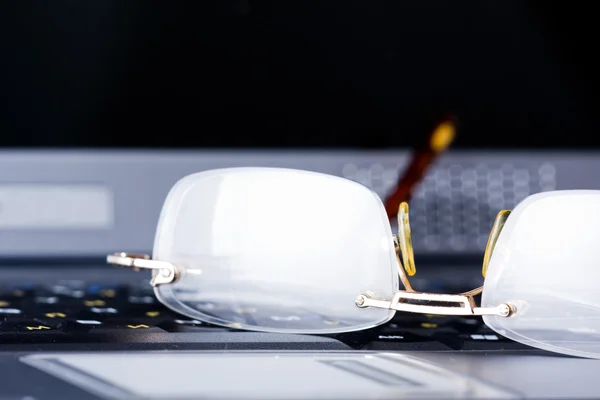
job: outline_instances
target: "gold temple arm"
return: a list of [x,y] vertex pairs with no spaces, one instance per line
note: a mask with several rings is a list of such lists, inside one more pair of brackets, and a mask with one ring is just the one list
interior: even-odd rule
[[395,234],[393,238],[394,240],[396,257],[398,273],[400,280],[404,287],[406,291],[410,292],[414,292],[406,273],[403,262],[400,259],[400,254],[402,254],[399,243],[398,237]]
[[409,211],[407,202],[400,203],[398,214],[398,236],[399,246],[402,257],[404,269],[409,276],[413,276],[416,274],[416,270],[413,247],[411,237],[411,231],[408,211]]
[[510,210],[503,210],[498,213],[496,217],[491,231],[489,236],[484,255],[482,270],[482,276],[485,277],[487,272],[488,267],[491,257],[492,253],[502,229],[511,212]]

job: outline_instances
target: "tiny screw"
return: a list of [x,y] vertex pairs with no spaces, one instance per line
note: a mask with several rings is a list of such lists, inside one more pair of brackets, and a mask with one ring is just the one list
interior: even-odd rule
[[367,298],[368,297],[363,294],[363,295],[360,295],[356,298],[355,303],[358,307],[363,307]]

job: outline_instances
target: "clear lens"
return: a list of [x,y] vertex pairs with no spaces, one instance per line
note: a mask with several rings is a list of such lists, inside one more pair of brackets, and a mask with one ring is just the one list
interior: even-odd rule
[[483,321],[490,327],[504,336],[531,346],[555,352],[578,356],[600,358],[600,291],[597,284],[600,280],[600,191],[558,191],[537,194],[529,197],[516,207],[509,217],[501,232],[490,260],[482,295],[482,306],[489,307],[508,302],[515,304],[518,312],[512,317],[508,318],[486,316]]
[[314,333],[342,332],[368,328],[385,322],[393,316],[394,311],[372,308],[362,309],[355,306],[355,297],[368,291],[378,298],[390,298],[398,288],[398,276],[391,229],[381,200],[366,187],[345,179],[312,172],[270,168],[234,168],[209,171],[188,176],[179,181],[170,192],[163,207],[154,244],[153,259],[168,261],[185,269],[182,279],[176,283],[157,287],[156,294],[167,306],[183,314],[209,322],[244,329],[277,332]]

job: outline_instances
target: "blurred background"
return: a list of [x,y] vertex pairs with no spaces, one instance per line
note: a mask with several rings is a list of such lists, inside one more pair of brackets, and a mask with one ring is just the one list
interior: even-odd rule
[[452,148],[586,148],[597,145],[595,95],[598,91],[595,15],[586,3],[535,1],[296,1],[289,0],[105,1],[5,2],[0,13],[0,146],[57,146],[216,147],[392,148],[409,146],[431,130],[431,125],[445,113],[457,115],[461,128]]
[[[457,134],[448,152],[459,157],[439,162],[415,186],[411,211],[417,250],[440,252],[483,249],[496,212],[511,207],[528,194],[560,187],[558,175],[577,176],[578,164],[560,170],[547,153],[592,152],[599,148],[595,99],[599,89],[595,15],[587,5],[593,3],[534,1],[312,1],[270,0],[130,1],[101,1],[5,2],[0,14],[0,149],[68,148],[127,148],[227,150],[271,149],[276,152],[315,150],[334,155],[343,152],[401,151],[421,146],[442,117],[453,116]],[[390,193],[404,164],[374,155],[370,160],[344,159],[338,174],[368,185],[384,197]],[[501,152],[495,159],[489,152]]]

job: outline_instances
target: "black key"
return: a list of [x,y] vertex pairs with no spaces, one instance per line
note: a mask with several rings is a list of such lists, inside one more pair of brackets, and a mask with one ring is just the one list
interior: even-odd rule
[[60,309],[54,310],[45,310],[45,312],[40,312],[35,315],[34,319],[43,323],[50,324],[59,324],[64,321],[70,319],[74,314],[68,312]]
[[101,324],[97,325],[92,325],[87,334],[92,340],[95,335],[122,335],[126,334],[128,335],[133,333],[138,334],[165,333],[166,331],[156,326],[145,324],[139,321],[131,320],[117,320],[115,321],[105,321]]
[[64,290],[55,290],[51,287],[41,287],[32,294],[24,299],[30,304],[41,304],[74,303],[79,303],[82,297],[83,292],[76,292]]
[[89,307],[81,309],[75,316],[79,319],[104,319],[120,315],[120,311],[118,308],[107,306],[100,306],[96,307]]
[[450,350],[451,348],[442,342],[428,338],[408,333],[402,335],[398,334],[394,335],[378,335],[376,339],[367,344],[364,348],[366,350],[402,351],[403,350],[411,351],[418,350],[432,351],[445,350]]
[[487,333],[483,334],[477,333],[462,336],[463,344],[460,350],[483,350],[488,351],[511,350],[526,350],[531,349],[529,346],[513,341],[495,333]]
[[62,279],[57,281],[52,285],[55,286],[59,286],[71,288],[76,289],[84,289],[90,284],[84,280],[64,279]]
[[427,340],[441,343],[448,348],[457,349],[462,347],[462,340],[459,335],[459,332],[452,327],[452,322],[454,317],[423,315],[422,319],[416,319],[409,324],[402,323],[406,321],[396,321],[388,325],[381,330],[381,334],[396,336],[404,336],[410,338],[418,337]]
[[24,296],[17,296],[10,292],[9,292],[3,291],[5,292],[0,292],[0,308],[10,307],[14,307],[20,305],[22,301],[23,297]]
[[26,283],[23,284],[7,285],[0,287],[0,301],[11,302],[19,301],[24,298],[30,296],[34,293],[35,289],[35,285]]
[[94,300],[84,302],[85,307],[81,308],[81,312],[104,313],[113,314],[119,312],[120,307],[122,304],[114,302],[106,302]]
[[37,305],[54,305],[59,303],[61,299],[62,298],[57,295],[52,294],[48,295],[43,295],[35,294],[37,295],[33,297],[33,303]]
[[157,304],[154,305],[150,304],[138,304],[124,303],[120,305],[120,309],[121,313],[129,316],[133,316],[147,318],[156,318],[157,320],[161,320],[167,318],[175,318],[177,315],[169,309],[161,305]]
[[3,294],[5,295],[0,295],[0,308],[11,307],[16,307],[20,305],[23,299],[23,297],[19,297],[10,295],[8,294]]
[[22,299],[20,305],[25,316],[32,317],[40,317],[47,313],[60,312],[69,314],[73,314],[77,310],[83,307],[80,300],[59,295],[43,290],[44,291],[34,293],[29,297]]
[[49,324],[34,320],[21,319],[21,320],[13,319],[15,320],[0,322],[0,343],[4,344],[17,343],[21,344],[32,343],[55,343],[64,340],[67,335],[59,329],[56,324]]
[[102,324],[102,322],[97,320],[82,320],[68,319],[64,319],[58,322],[57,329],[68,333],[79,334],[86,333],[94,327]]
[[132,304],[145,305],[155,305],[159,303],[155,296],[152,288],[146,282],[142,285],[131,286],[128,291],[127,301]]
[[50,305],[38,305],[40,306],[25,305],[23,309],[23,315],[33,318],[39,318],[41,317],[54,318],[59,316],[64,313],[67,317],[78,313],[81,308],[71,308],[62,304],[54,304]]
[[159,304],[159,303],[155,296],[151,292],[150,294],[146,293],[130,293],[127,298],[127,302],[133,305],[155,305]]
[[461,316],[453,319],[451,323],[452,327],[461,333],[474,333],[481,329],[483,325],[483,321],[481,317],[475,316],[472,317],[468,316],[463,317]]
[[85,297],[85,291],[84,291],[80,289],[75,289],[58,287],[54,287],[50,289],[52,294],[63,297],[63,298],[72,299],[81,299]]
[[0,332],[35,332],[37,331],[42,332],[56,330],[58,324],[54,323],[48,323],[34,319],[15,318],[8,320],[6,320],[0,323]]
[[202,322],[197,320],[187,319],[174,319],[163,322],[157,325],[168,332],[227,332],[231,330],[224,327],[220,327],[208,324]]
[[128,291],[128,287],[124,285],[121,285],[109,283],[92,283],[85,288],[86,298],[90,298],[111,299],[119,299],[126,298]]
[[91,298],[86,298],[78,300],[78,304],[83,307],[91,308],[93,307],[100,308],[113,307],[116,305],[120,305],[124,303],[117,300],[111,298],[89,297]]
[[445,327],[450,325],[453,319],[453,317],[426,314],[410,313],[403,313],[399,315],[397,314],[389,324],[389,327],[394,328],[396,327],[402,329],[410,328],[413,329],[419,329],[423,328],[425,329]]
[[131,312],[131,310],[122,310],[118,313],[113,315],[105,315],[101,320],[119,321],[123,321],[125,322],[133,320],[139,323],[156,326],[173,321],[181,317],[165,309],[153,308],[149,311],[135,312]]
[[20,308],[16,308],[11,306],[8,306],[4,307],[0,307],[0,321],[13,317],[20,317],[24,314],[22,310]]
[[176,320],[181,317],[175,315],[167,312],[149,312],[142,316],[136,315],[131,315],[131,319],[142,322],[146,324],[159,326],[164,325],[172,324]]
[[413,329],[401,327],[395,323],[392,323],[379,330],[373,337],[371,342],[366,345],[364,349],[371,350],[450,350],[448,346],[439,340],[428,329]]

